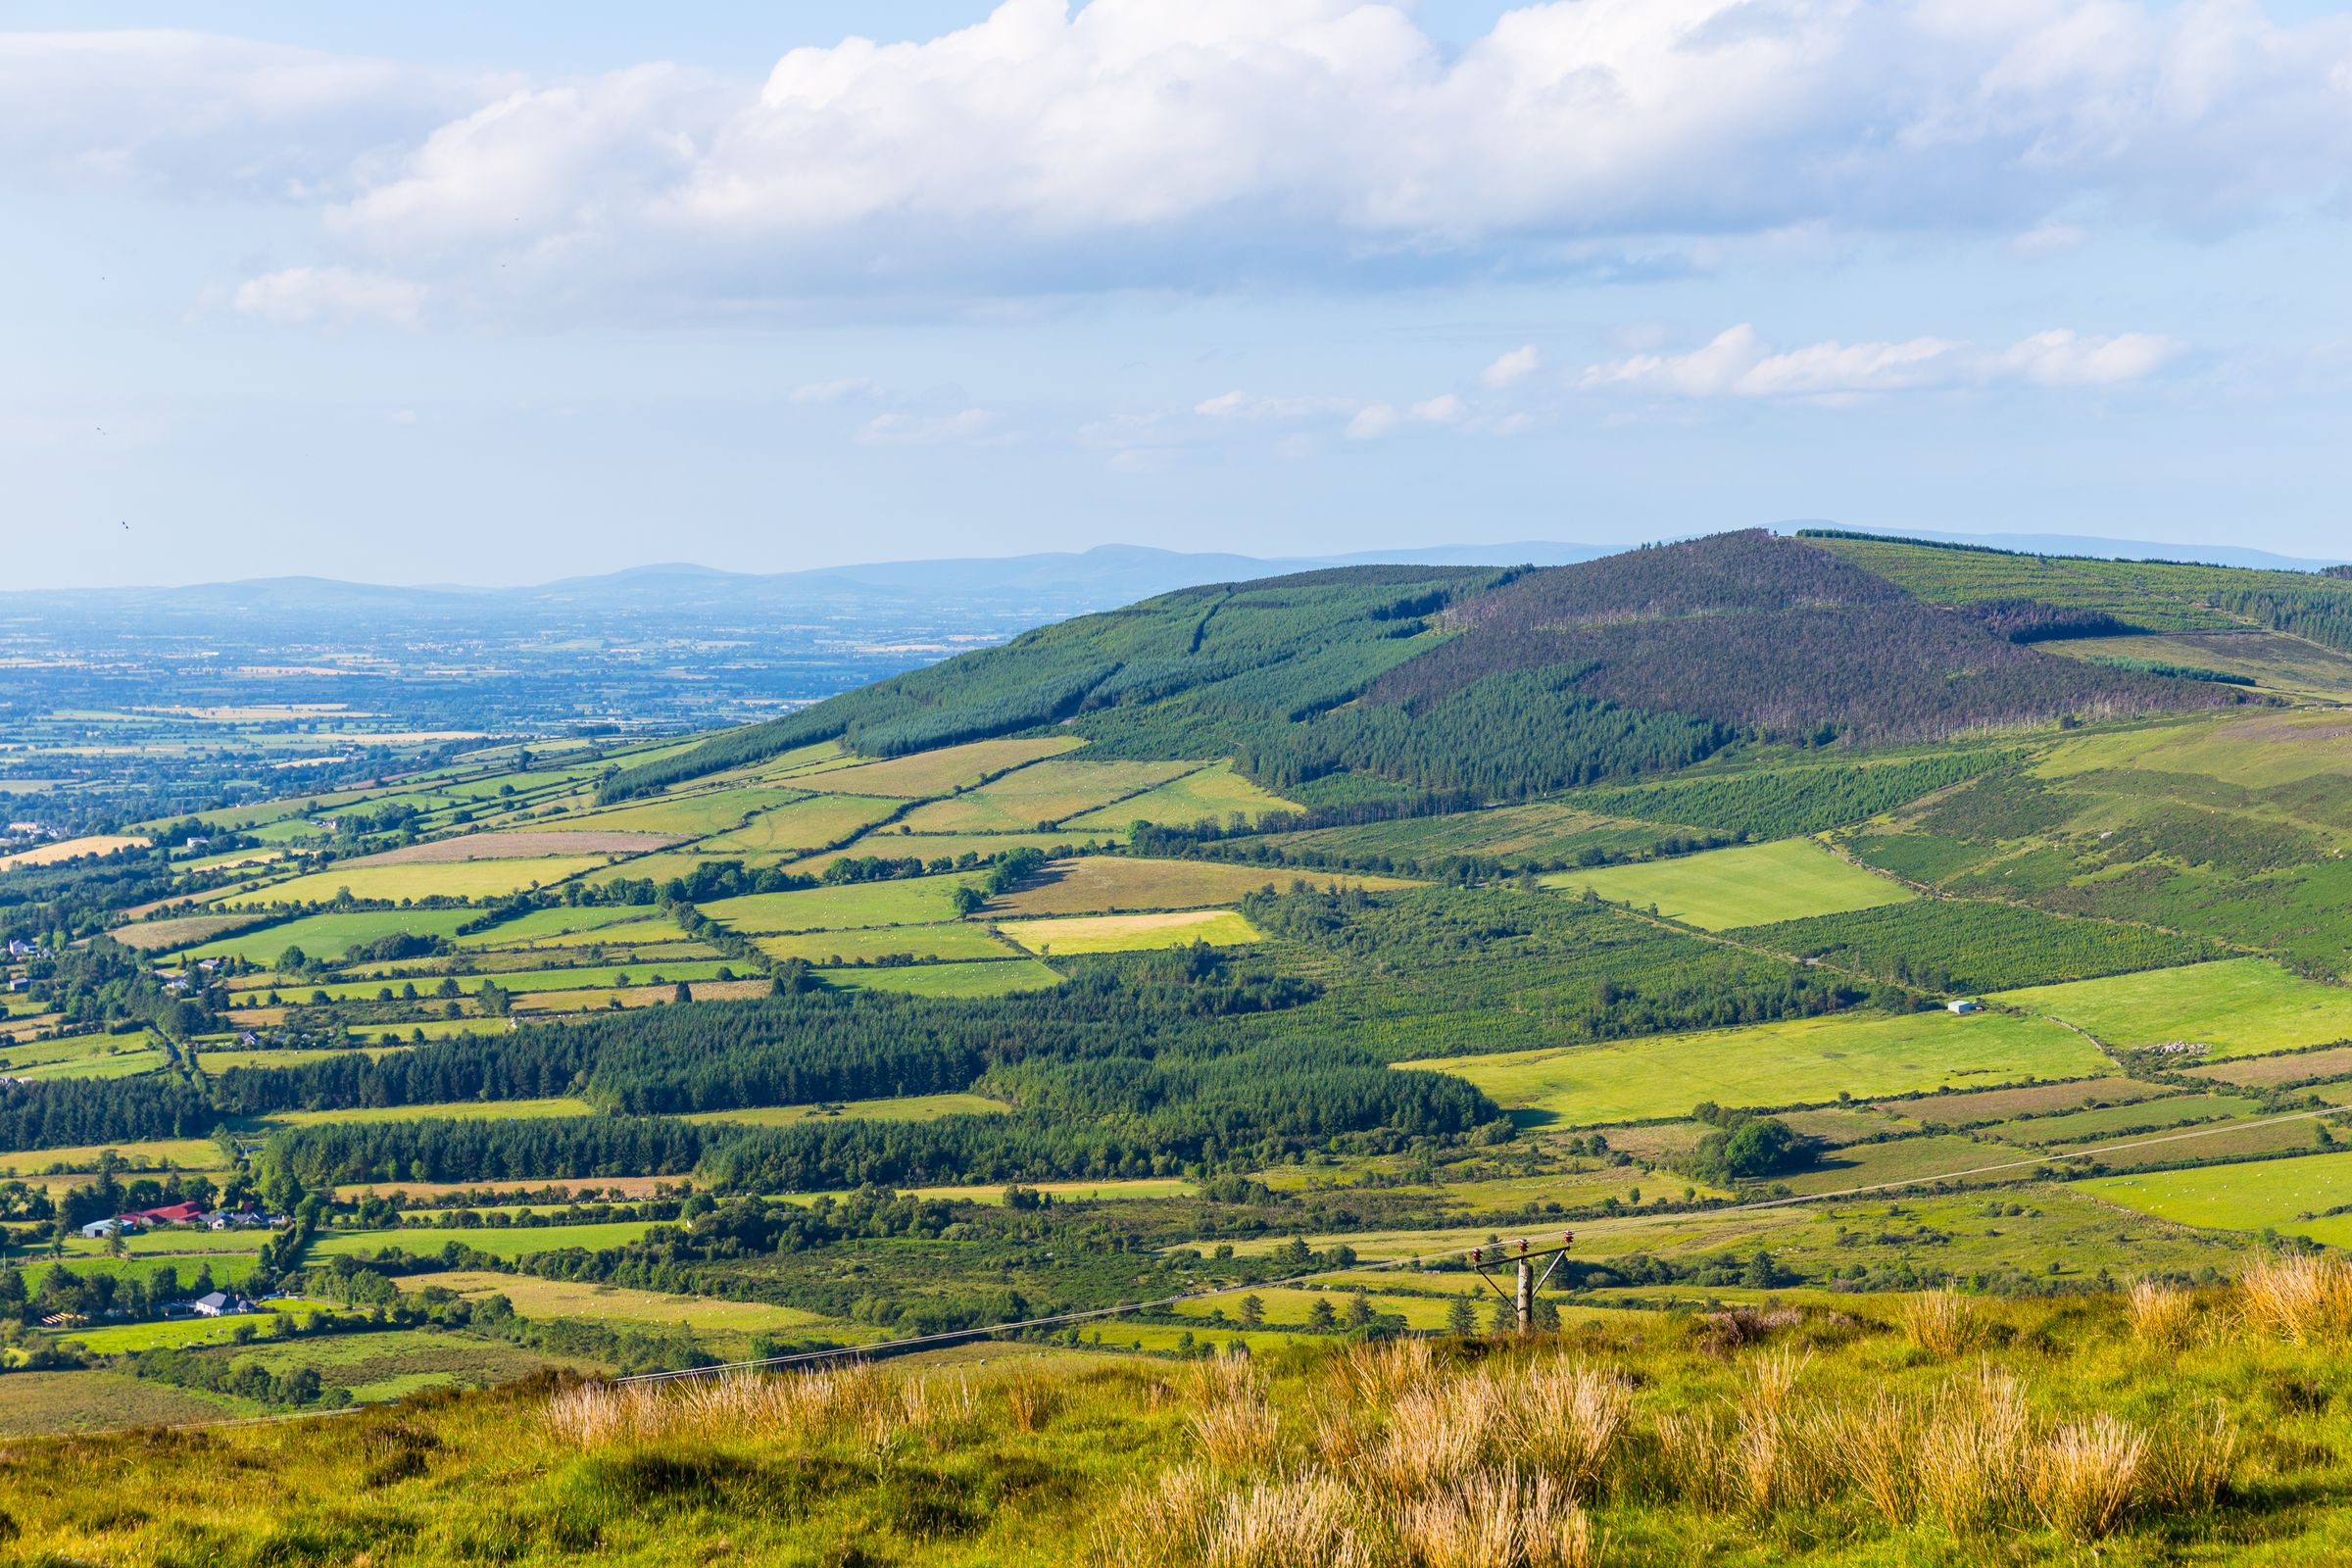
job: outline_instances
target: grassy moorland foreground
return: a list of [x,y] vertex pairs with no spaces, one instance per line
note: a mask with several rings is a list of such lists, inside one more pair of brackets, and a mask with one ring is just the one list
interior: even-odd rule
[[[252,781],[182,818],[60,823],[79,847],[0,872],[0,1388],[12,1550],[161,1561],[492,1555],[607,1544],[617,1561],[774,1549],[778,1559],[1066,1561],[1103,1522],[1207,1559],[1200,1519],[1364,1518],[1358,1550],[1310,1542],[1217,1561],[1508,1561],[1432,1543],[1455,1519],[1579,1503],[1618,1559],[1667,1561],[1684,1536],[1728,1560],[1922,1561],[2080,1551],[2059,1456],[2135,1476],[2118,1553],[2325,1555],[2338,1546],[2338,1331],[2267,1331],[2232,1283],[2258,1258],[2332,1261],[2352,1237],[2352,584],[2333,578],[1749,533],[1547,570],[1376,566],[1201,588],[1051,627],[744,728],[692,737],[500,743],[299,799]],[[1447,1474],[1494,1503],[1457,1509],[1387,1449],[1461,1404],[1503,1416],[1499,1395],[1336,1394],[1346,1346],[1414,1335],[1443,1341],[1447,1376],[1532,1353],[1623,1372],[1632,1409],[1597,1481],[1535,1441],[1454,1431]],[[802,1436],[638,1442],[588,1395],[549,1426],[548,1383],[883,1347],[921,1336],[929,1415],[859,1393]],[[1575,1232],[1544,1302],[1546,1349],[1500,1351],[1469,1247]],[[1956,1454],[1936,1436],[1895,1482],[1857,1472],[1959,1381],[1933,1432],[1991,1426],[1992,1513],[1947,1542]],[[2182,1444],[2221,1398],[2238,1439],[2212,1507],[2178,1478]],[[1209,1398],[1189,1364],[1238,1346],[1269,1379],[1273,1436],[1246,1388]],[[104,1430],[336,1413],[322,1424],[109,1443]],[[1975,1343],[1957,1354],[1912,1300],[1965,1301]],[[2025,1391],[2030,1433],[2007,1432],[1977,1354]],[[2159,1350],[2146,1312],[2191,1300],[2180,1354]],[[1771,1298],[1799,1317],[1709,1318],[1696,1305]],[[1156,1490],[1156,1471],[1197,1448],[1224,1470]],[[1616,1385],[1551,1381],[1552,1398],[1610,1407]],[[822,1404],[866,1373],[760,1397]],[[253,1310],[196,1316],[191,1300],[235,1292]]]
[[0,1451],[1,1553],[24,1562],[274,1564],[524,1561],[1195,1565],[1216,1568],[1522,1568],[1686,1563],[2309,1563],[2352,1553],[2351,1376],[2352,1272],[2305,1259],[2257,1265],[2238,1289],[2193,1293],[2146,1285],[2124,1297],[1986,1305],[1947,1293],[1857,1302],[1807,1298],[1707,1310],[1592,1312],[1528,1340],[1396,1340],[1177,1363],[999,1348],[966,1361],[620,1387],[555,1378],[325,1422],[20,1445]]

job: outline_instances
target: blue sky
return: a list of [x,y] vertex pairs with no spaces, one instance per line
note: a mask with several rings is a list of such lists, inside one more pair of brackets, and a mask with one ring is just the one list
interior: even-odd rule
[[2345,555],[2352,294],[2341,285],[2352,150],[2352,23],[2334,6],[2118,0],[1569,0],[1532,7],[1303,0],[1018,0],[1004,8],[919,0],[886,6],[120,6],[14,5],[0,53],[0,455],[11,587],[303,573],[383,580],[517,582],[678,558],[748,570],[1134,542],[1271,555],[1536,537],[1613,543],[1796,517],[1966,532],[2056,531]]

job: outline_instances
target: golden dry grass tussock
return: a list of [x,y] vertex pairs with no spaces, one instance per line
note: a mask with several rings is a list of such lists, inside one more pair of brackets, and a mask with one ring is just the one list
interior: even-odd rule
[[2352,1262],[2335,1255],[2259,1256],[2244,1268],[2238,1280],[2239,1312],[2250,1331],[2297,1345],[2328,1344],[2352,1338]]

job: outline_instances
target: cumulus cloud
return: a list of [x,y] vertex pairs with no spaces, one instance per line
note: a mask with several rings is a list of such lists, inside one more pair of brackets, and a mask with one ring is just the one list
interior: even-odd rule
[[289,324],[379,322],[412,327],[418,324],[427,292],[423,285],[389,275],[330,267],[289,269],[250,279],[239,288],[233,301],[236,311],[275,322]]
[[1531,344],[1500,355],[1487,366],[1481,374],[1481,384],[1491,390],[1499,390],[1520,381],[1537,370],[1542,364],[1540,354]]
[[1392,433],[1401,423],[1401,417],[1395,406],[1385,403],[1375,403],[1358,410],[1347,423],[1344,434],[1349,440],[1372,440]]
[[1924,388],[2022,382],[2044,386],[2099,386],[2136,380],[2156,371],[2180,349],[2174,340],[2153,334],[2082,335],[2070,330],[2041,331],[2004,350],[1988,353],[1958,341],[1924,336],[1900,342],[1822,342],[1779,352],[1764,343],[1751,324],[1741,323],[1720,333],[1706,345],[1681,354],[1643,354],[1590,366],[1578,383],[1588,392],[1619,388],[1690,398],[1847,398]]
[[549,83],[432,74],[185,34],[33,36],[0,42],[0,159],[66,172],[118,165],[199,189],[260,184],[313,193],[351,265],[487,273],[485,256],[526,261],[535,280],[674,283],[665,298],[722,300],[915,287],[1015,292],[1238,278],[1288,270],[1541,270],[1600,248],[1790,230],[1973,226],[2010,235],[2088,211],[2206,228],[2339,195],[2352,151],[2352,17],[2280,24],[2250,0],[1553,0],[1509,11],[1459,51],[1440,47],[1401,5],[1352,0],[1007,0],[980,24],[924,40],[792,49],[760,83],[653,65]]
[[0,180],[51,183],[85,191],[95,185],[125,184],[200,201],[233,195],[307,204],[360,193],[373,175],[409,153],[439,124],[523,83],[519,75],[437,70],[189,31],[151,29],[93,32],[0,32]]

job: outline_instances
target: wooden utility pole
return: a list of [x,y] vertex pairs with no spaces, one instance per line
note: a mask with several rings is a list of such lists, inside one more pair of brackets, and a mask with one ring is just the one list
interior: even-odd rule
[[[1510,1295],[1516,1306],[1516,1332],[1524,1337],[1534,1331],[1534,1298],[1573,1243],[1572,1233],[1563,1233],[1557,1246],[1534,1250],[1526,1239],[1494,1248],[1492,1262],[1497,1265],[1508,1259],[1516,1262],[1516,1291]],[[1502,1288],[1487,1271],[1490,1259],[1487,1248],[1477,1248],[1470,1250],[1467,1260],[1497,1295],[1504,1295]],[[1535,1273],[1534,1262],[1544,1255],[1552,1258],[1541,1278]]]

